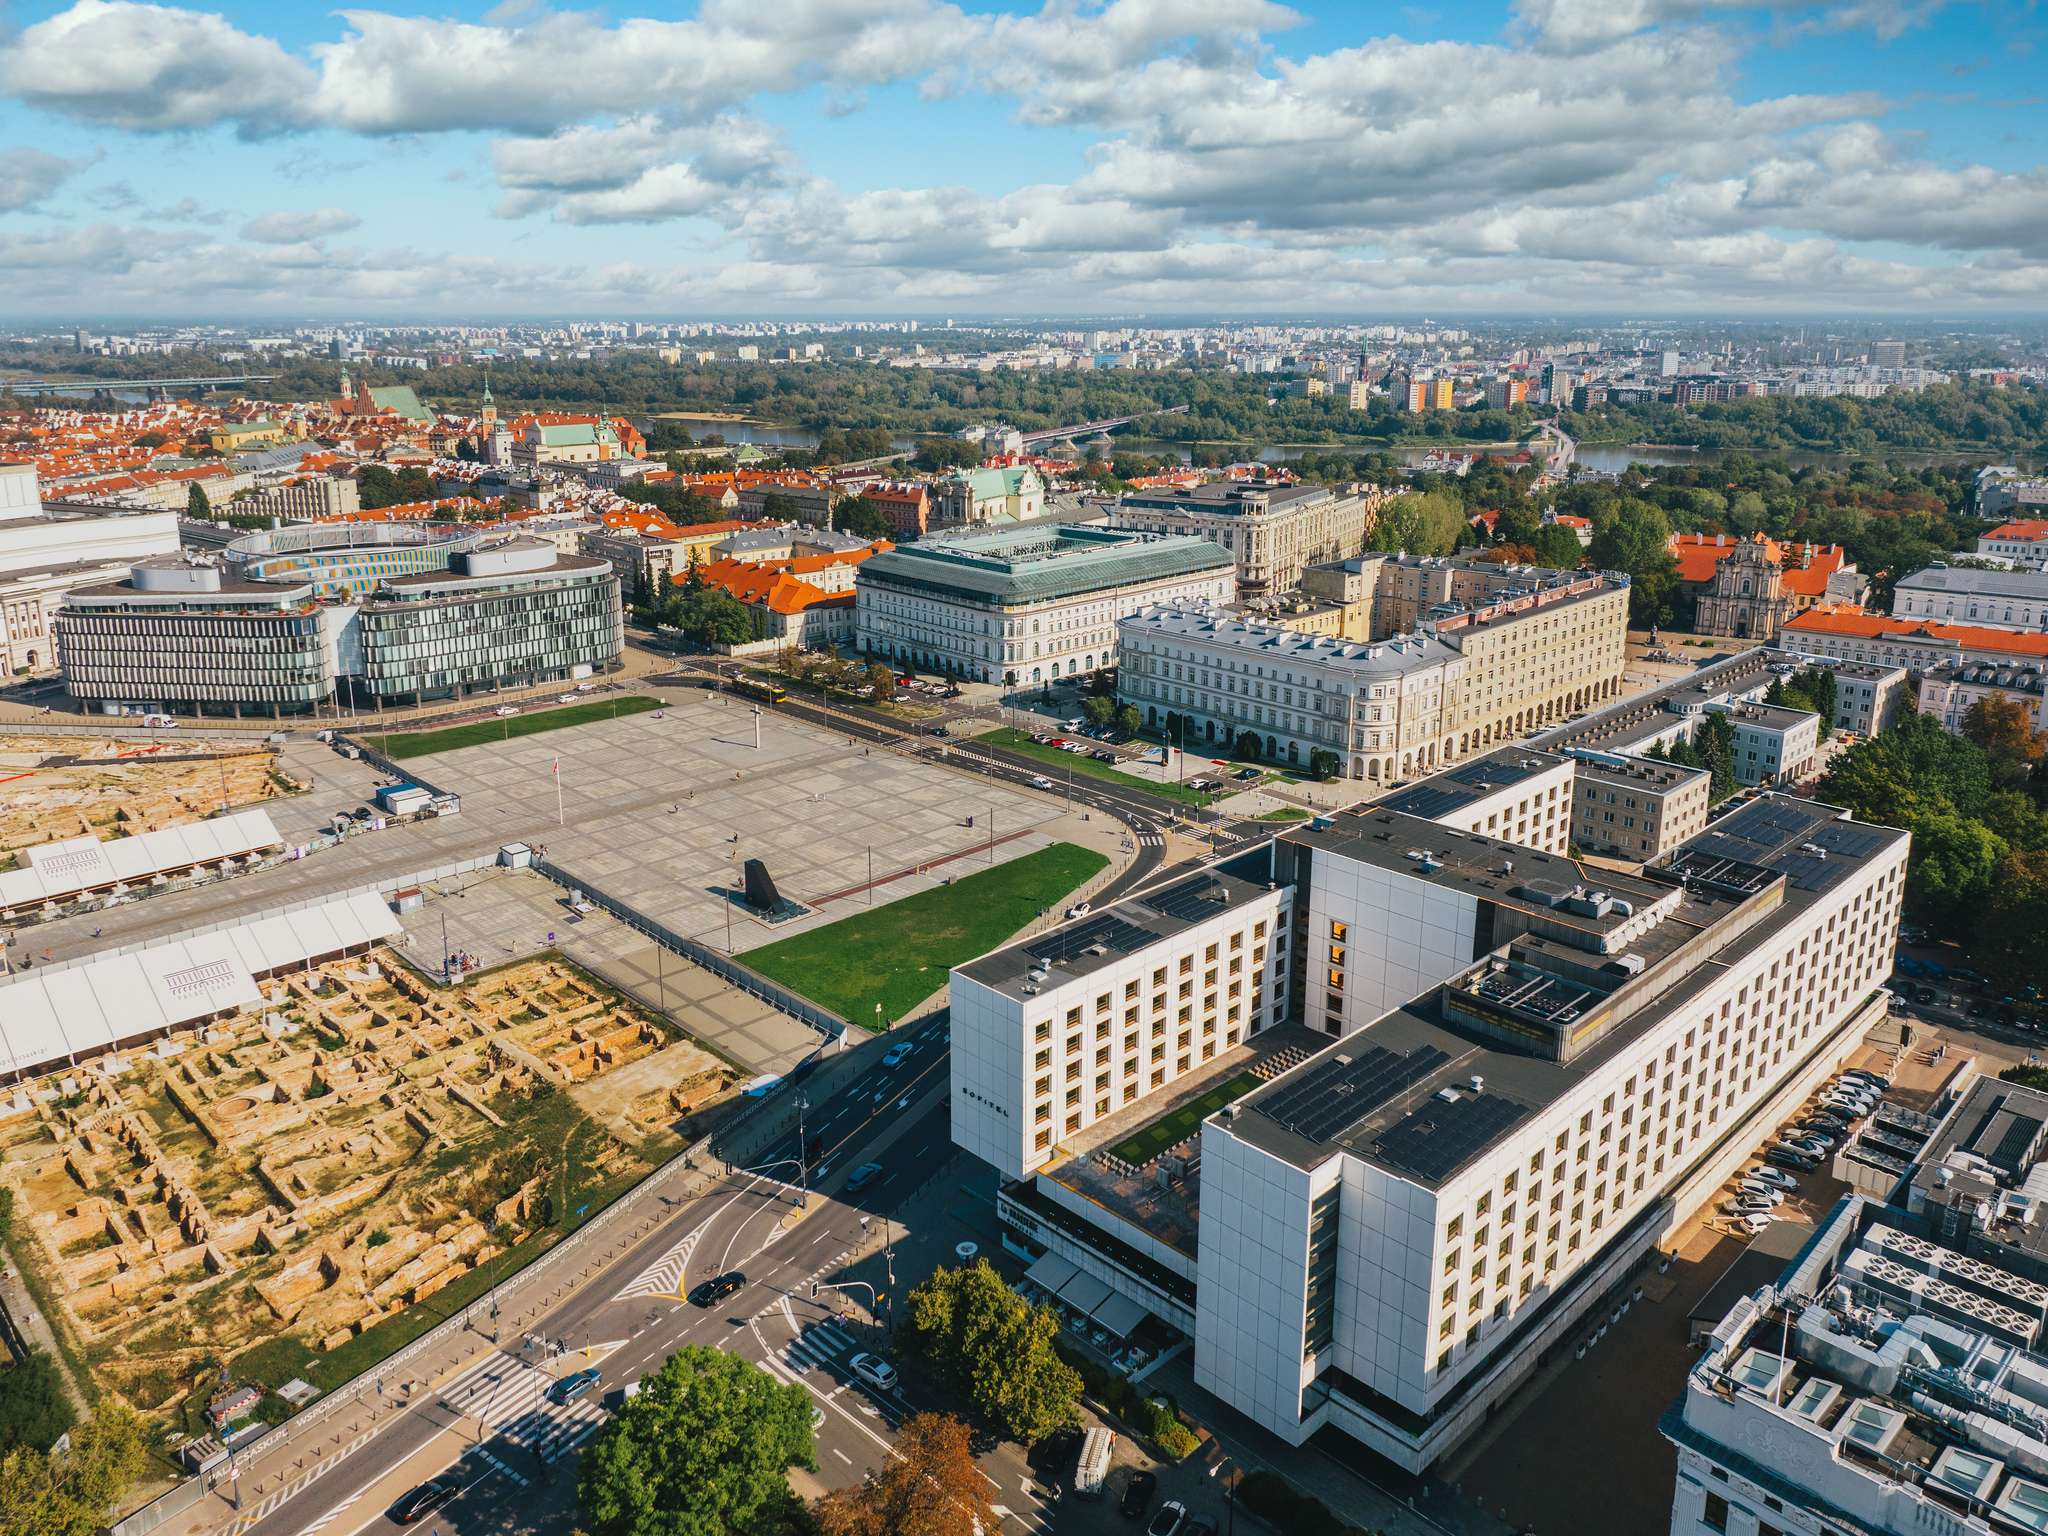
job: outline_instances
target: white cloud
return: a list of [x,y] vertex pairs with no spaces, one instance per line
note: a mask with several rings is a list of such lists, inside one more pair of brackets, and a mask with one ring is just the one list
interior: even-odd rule
[[35,107],[114,128],[147,131],[177,130],[234,122],[253,135],[295,125],[312,84],[312,72],[273,41],[240,31],[218,14],[119,0],[77,0],[69,9],[25,29],[0,56],[0,88]]
[[1514,13],[1527,29],[1550,44],[1568,47],[1606,42],[1660,25],[1691,23],[1739,11],[1771,10],[1790,24],[1839,30],[1865,29],[1887,42],[1926,22],[1946,5],[1946,0],[1756,0],[1516,0]]
[[47,199],[84,166],[82,162],[68,160],[28,146],[0,150],[0,212],[13,212],[31,208]]
[[317,241],[328,236],[352,231],[362,224],[360,217],[345,210],[331,207],[305,211],[277,211],[254,218],[241,226],[242,239],[267,244],[282,245]]
[[764,124],[731,114],[704,125],[672,125],[648,115],[601,127],[575,127],[545,138],[502,139],[493,146],[493,164],[499,184],[509,192],[497,211],[508,218],[549,210],[563,222],[585,224],[659,221],[707,212],[744,191],[757,192],[780,183],[789,166],[788,157],[777,135]]

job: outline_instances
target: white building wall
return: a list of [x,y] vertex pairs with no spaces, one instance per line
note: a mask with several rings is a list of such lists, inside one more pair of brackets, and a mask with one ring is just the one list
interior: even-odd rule
[[951,1104],[951,1135],[955,1144],[998,1169],[1008,1179],[1024,1175],[1029,1141],[1029,1052],[1021,1002],[955,972],[949,980]]
[[[1328,1034],[1350,1034],[1468,967],[1474,959],[1479,907],[1475,898],[1415,878],[1316,849],[1310,887],[1303,1023]],[[1328,1002],[1333,991],[1342,1001],[1334,1012]],[[1346,951],[1341,962],[1332,958],[1333,948]],[[1330,986],[1334,972],[1342,976],[1342,986]]]
[[1446,827],[1496,838],[1560,856],[1567,854],[1571,833],[1571,812],[1575,787],[1575,765],[1568,758],[1522,780],[1504,786],[1489,795],[1433,819]]
[[1336,1339],[1336,1365],[1368,1386],[1399,1401],[1419,1404],[1425,1395],[1433,1290],[1438,1198],[1432,1191],[1355,1158],[1345,1157],[1343,1163]]
[[1202,1209],[1198,1237],[1197,1306],[1194,1367],[1197,1383],[1293,1442],[1300,1439],[1309,1208],[1312,1196],[1339,1177],[1335,1158],[1318,1170],[1305,1171],[1254,1148],[1211,1120],[1202,1134]]

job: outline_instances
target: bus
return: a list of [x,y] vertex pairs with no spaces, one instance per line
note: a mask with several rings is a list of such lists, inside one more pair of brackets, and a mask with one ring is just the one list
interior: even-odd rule
[[779,705],[786,701],[786,690],[779,684],[756,678],[743,676],[734,680],[731,685],[733,691],[747,697],[753,698],[772,705]]

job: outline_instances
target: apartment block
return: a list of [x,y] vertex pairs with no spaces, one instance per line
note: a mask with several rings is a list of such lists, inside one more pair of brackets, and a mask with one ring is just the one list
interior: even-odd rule
[[1745,785],[1791,783],[1811,772],[1819,747],[1819,717],[1815,712],[1756,703],[1744,703],[1715,707],[1730,717],[1734,727],[1734,753],[1736,780]]
[[1387,494],[1374,486],[1359,486],[1340,492],[1324,486],[1266,481],[1219,481],[1184,490],[1173,488],[1126,493],[1110,512],[1114,526],[1206,538],[1232,552],[1237,562],[1238,591],[1246,599],[1286,591],[1296,586],[1307,566],[1357,555]]
[[2048,731],[2048,672],[2038,665],[1998,666],[1980,663],[1949,663],[1930,669],[1918,679],[1918,711],[1937,720],[1950,732],[1960,734],[1969,710],[1985,698],[1997,698],[2020,704],[2035,729]]
[[311,522],[353,514],[360,510],[360,489],[356,479],[323,475],[308,476],[261,488],[233,503],[231,509],[238,514],[254,514],[274,517],[286,522]]
[[1570,840],[1586,853],[1644,862],[1654,859],[1705,829],[1710,804],[1711,774],[1705,770],[1654,759],[1576,749],[1571,753],[1575,770],[1570,820]]

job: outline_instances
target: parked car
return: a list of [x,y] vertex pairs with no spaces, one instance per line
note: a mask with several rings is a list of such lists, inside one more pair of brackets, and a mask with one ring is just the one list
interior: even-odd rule
[[1261,778],[1261,771],[1255,768],[1246,767],[1232,776],[1239,781],[1247,781]]
[[557,1380],[547,1389],[546,1395],[549,1401],[558,1405],[568,1403],[592,1389],[600,1380],[600,1370],[590,1366]]
[[1858,1068],[1846,1069],[1842,1076],[1846,1079],[1853,1079],[1868,1083],[1882,1092],[1889,1091],[1893,1085],[1889,1078],[1866,1069]]
[[722,1273],[697,1285],[687,1294],[690,1303],[699,1307],[710,1308],[742,1289],[747,1281],[743,1271],[734,1270]]
[[858,1193],[883,1173],[883,1165],[878,1162],[868,1162],[857,1167],[849,1174],[843,1187],[843,1192],[849,1194]]
[[894,1390],[898,1380],[898,1375],[893,1365],[881,1357],[867,1352],[855,1353],[849,1362],[849,1366],[854,1375],[869,1386],[881,1391]]
[[460,1482],[454,1475],[444,1474],[412,1489],[398,1499],[391,1508],[391,1517],[398,1524],[405,1525],[414,1523],[450,1501],[460,1490]]
[[1178,1536],[1185,1524],[1187,1513],[1185,1506],[1177,1500],[1169,1500],[1162,1504],[1147,1526],[1147,1536]]
[[1791,1175],[1780,1169],[1768,1166],[1760,1166],[1749,1170],[1745,1177],[1763,1182],[1787,1191],[1797,1190],[1797,1181]]
[[1736,1217],[1732,1223],[1735,1228],[1752,1236],[1759,1234],[1768,1228],[1775,1216],[1771,1214],[1758,1212]]
[[1124,1519],[1133,1520],[1143,1518],[1157,1487],[1157,1476],[1153,1473],[1143,1469],[1133,1471],[1126,1485],[1119,1504],[1119,1510]]
[[1817,1166],[1818,1159],[1786,1146],[1773,1145],[1762,1154],[1766,1163],[1781,1169],[1794,1170],[1802,1172],[1811,1170]]

